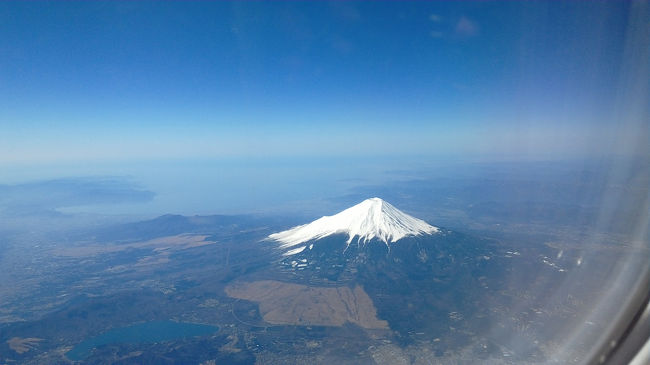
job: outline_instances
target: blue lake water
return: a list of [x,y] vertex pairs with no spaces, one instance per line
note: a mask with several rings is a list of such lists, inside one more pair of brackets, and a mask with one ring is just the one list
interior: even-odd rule
[[136,324],[130,326],[117,328],[108,331],[98,336],[87,339],[73,347],[66,355],[69,359],[76,361],[83,360],[91,354],[91,350],[102,345],[124,343],[152,343],[172,340],[196,336],[203,336],[217,332],[219,327],[201,324],[177,322],[168,321],[154,321]]

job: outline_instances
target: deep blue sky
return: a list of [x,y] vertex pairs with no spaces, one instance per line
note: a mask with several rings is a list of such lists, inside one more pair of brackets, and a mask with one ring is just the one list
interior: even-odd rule
[[613,114],[620,82],[630,5],[626,2],[519,3],[403,2],[358,3],[350,2],[274,2],[229,2],[142,2],[0,2],[0,163],[56,163],[64,161],[116,161],[130,159],[209,158],[228,156],[289,156],[497,154],[581,154],[604,142],[615,121]]

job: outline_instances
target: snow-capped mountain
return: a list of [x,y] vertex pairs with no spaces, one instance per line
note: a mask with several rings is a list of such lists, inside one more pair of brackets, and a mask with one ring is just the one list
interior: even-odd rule
[[[491,241],[433,226],[403,212],[378,198],[373,198],[364,201],[337,214],[320,218],[310,223],[268,236],[263,250],[273,262],[264,274],[250,273],[252,277],[267,280],[271,277],[284,282],[308,287],[345,288],[362,287],[376,307],[377,318],[388,323],[390,330],[400,334],[419,333],[438,333],[451,327],[458,328],[462,319],[456,314],[461,313],[467,318],[484,318],[485,314],[480,303],[485,300],[486,288],[499,287],[507,265],[500,261],[498,247]],[[292,298],[291,306],[301,306],[301,298]],[[309,308],[324,307],[322,303]],[[404,310],[404,304],[408,304],[408,310]],[[468,319],[468,325],[476,322]]]
[[307,247],[309,242],[336,234],[348,234],[347,245],[351,243],[355,237],[359,237],[356,241],[365,243],[373,239],[377,239],[387,244],[395,242],[405,237],[437,233],[439,228],[430,225],[424,221],[404,213],[388,203],[379,198],[371,198],[332,216],[324,216],[308,224],[298,226],[282,232],[271,234],[268,238],[279,242],[282,249],[289,249],[284,255],[293,255],[303,251]]

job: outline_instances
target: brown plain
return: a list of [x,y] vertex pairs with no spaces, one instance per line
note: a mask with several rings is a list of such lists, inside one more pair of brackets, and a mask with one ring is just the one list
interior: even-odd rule
[[13,337],[7,341],[10,348],[18,354],[22,354],[29,351],[37,346],[39,342],[44,340],[40,338],[27,338]]
[[371,299],[360,285],[353,288],[345,287],[315,287],[269,280],[251,282],[243,282],[228,286],[225,290],[230,297],[258,302],[261,315],[266,322],[273,324],[341,326],[347,322],[355,324],[367,329],[388,329],[388,322],[376,318],[376,309]]

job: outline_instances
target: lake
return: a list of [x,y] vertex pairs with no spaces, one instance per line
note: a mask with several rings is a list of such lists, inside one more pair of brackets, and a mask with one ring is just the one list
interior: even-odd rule
[[219,328],[215,326],[201,324],[178,322],[167,320],[163,321],[154,321],[136,324],[125,327],[115,328],[95,337],[82,341],[65,354],[70,359],[76,361],[82,360],[89,356],[94,348],[104,345],[122,343],[153,343],[197,336],[203,336],[217,332]]

